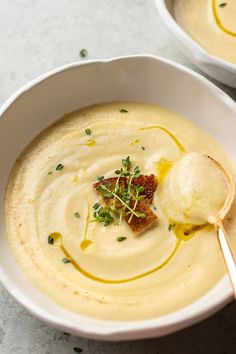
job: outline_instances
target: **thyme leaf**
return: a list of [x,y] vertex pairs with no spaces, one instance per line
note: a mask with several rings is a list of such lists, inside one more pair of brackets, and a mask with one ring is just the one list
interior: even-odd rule
[[96,203],[93,205],[93,209],[97,210],[100,206],[100,204],[98,203]]
[[168,231],[171,231],[175,226],[175,224],[169,224],[168,227]]
[[92,132],[90,128],[86,128],[85,131],[86,135],[91,135]]
[[48,243],[49,245],[53,245],[54,243],[54,239],[50,234],[48,237]]
[[57,165],[56,170],[59,171],[63,169],[64,168],[64,164],[63,166],[61,163]]
[[116,241],[117,240],[119,242],[121,242],[127,239],[127,237],[117,237]]
[[83,49],[80,50],[80,57],[83,58],[87,57],[88,53],[88,51],[87,50],[83,48]]

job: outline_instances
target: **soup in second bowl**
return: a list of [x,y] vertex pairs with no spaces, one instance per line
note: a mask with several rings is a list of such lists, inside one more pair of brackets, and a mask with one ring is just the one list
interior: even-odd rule
[[236,0],[174,0],[174,13],[176,20],[183,29],[195,40],[211,54],[236,65]]

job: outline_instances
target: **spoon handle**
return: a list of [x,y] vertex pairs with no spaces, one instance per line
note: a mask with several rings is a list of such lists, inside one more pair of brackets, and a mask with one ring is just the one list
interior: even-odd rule
[[223,223],[221,223],[217,225],[217,234],[219,241],[224,257],[226,265],[228,269],[229,274],[232,284],[234,292],[234,296],[236,300],[236,261],[231,247],[230,246],[227,235],[222,224]]

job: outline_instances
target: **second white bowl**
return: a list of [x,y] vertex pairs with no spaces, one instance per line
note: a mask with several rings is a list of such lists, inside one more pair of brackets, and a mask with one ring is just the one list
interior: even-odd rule
[[232,64],[210,54],[187,34],[177,23],[174,18],[173,3],[175,2],[172,0],[155,0],[157,9],[160,16],[164,24],[169,30],[174,37],[179,48],[186,57],[201,70],[213,78],[229,86],[236,88],[236,65]]

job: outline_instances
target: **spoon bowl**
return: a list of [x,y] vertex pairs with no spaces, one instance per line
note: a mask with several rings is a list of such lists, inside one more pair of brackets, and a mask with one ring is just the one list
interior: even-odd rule
[[227,189],[227,196],[224,204],[216,218],[217,222],[218,223],[223,221],[223,220],[226,216],[231,208],[235,195],[235,186],[231,176],[230,176],[220,163],[211,157],[207,155],[203,155],[205,156],[211,161],[220,172],[223,176],[226,183]]

